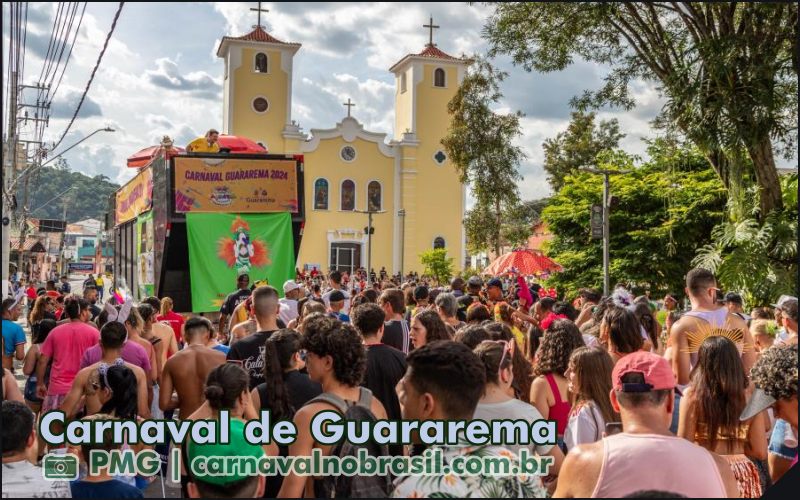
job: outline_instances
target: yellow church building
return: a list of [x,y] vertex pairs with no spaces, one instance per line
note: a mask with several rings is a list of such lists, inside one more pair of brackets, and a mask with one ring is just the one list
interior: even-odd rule
[[420,52],[406,55],[390,68],[396,83],[394,136],[388,139],[386,133],[369,131],[350,114],[350,105],[341,121],[329,129],[312,129],[306,135],[292,118],[293,59],[302,44],[280,41],[259,26],[243,36],[222,38],[216,54],[224,60],[223,133],[248,137],[263,144],[273,154],[302,154],[304,158],[304,188],[306,219],[297,265],[350,271],[358,267],[367,267],[368,236],[366,231],[368,211],[374,212],[371,263],[376,272],[384,266],[389,273],[423,272],[419,253],[434,248],[445,248],[456,269],[461,269],[465,260],[465,234],[462,222],[465,210],[466,191],[441,143],[450,128],[447,106],[464,76],[467,60],[448,55],[431,42]]

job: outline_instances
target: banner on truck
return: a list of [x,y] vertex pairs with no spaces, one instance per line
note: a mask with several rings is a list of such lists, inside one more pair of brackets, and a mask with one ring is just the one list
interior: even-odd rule
[[227,295],[235,290],[237,277],[241,274],[248,273],[251,283],[265,281],[279,290],[282,296],[282,283],[295,277],[295,265],[291,215],[285,212],[274,214],[221,214],[188,213],[186,217],[190,271],[190,286],[192,298],[192,312],[210,312],[219,310]]
[[138,277],[137,281],[139,294],[139,299],[149,296],[154,295],[154,232],[152,211],[137,218],[136,225],[136,239],[137,257]]
[[116,192],[115,224],[119,225],[130,220],[134,219],[141,214],[148,211],[152,206],[153,178],[151,168],[148,167],[140,171],[135,177]]
[[291,159],[278,159],[274,160],[231,158],[224,159],[206,158],[177,157],[174,161],[175,169],[175,212],[212,212],[245,213],[284,212],[296,213],[298,209],[298,189],[296,163]]

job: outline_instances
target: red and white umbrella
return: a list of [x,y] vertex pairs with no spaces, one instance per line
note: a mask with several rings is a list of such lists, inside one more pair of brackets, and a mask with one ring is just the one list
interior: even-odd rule
[[512,272],[525,276],[537,276],[562,271],[562,267],[554,261],[543,254],[529,249],[518,249],[502,255],[495,259],[488,267],[483,270],[483,274],[488,275],[496,276]]

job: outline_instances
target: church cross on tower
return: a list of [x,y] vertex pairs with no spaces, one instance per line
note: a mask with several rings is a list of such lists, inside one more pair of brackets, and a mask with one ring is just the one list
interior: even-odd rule
[[351,107],[357,106],[353,103],[352,103],[350,98],[347,99],[349,100],[345,103],[342,104],[347,107],[347,116],[350,117],[351,115]]
[[250,11],[254,11],[257,12],[257,25],[253,27],[264,27],[261,23],[261,14],[262,12],[266,13],[270,11],[266,8],[262,9],[262,2],[257,2],[258,6],[257,8],[250,8]]
[[433,20],[431,15],[429,22],[430,23],[422,26],[429,29],[429,42],[427,45],[428,47],[432,47],[436,45],[433,42],[433,30],[441,27],[433,24]]

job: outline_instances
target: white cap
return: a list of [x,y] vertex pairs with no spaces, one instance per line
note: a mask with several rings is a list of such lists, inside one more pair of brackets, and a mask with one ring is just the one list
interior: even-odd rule
[[781,308],[785,302],[786,302],[790,300],[797,300],[797,298],[793,296],[785,295],[781,295],[778,300],[777,303],[771,305],[775,308]]
[[300,288],[300,284],[297,283],[293,280],[288,280],[283,284],[283,288],[284,294],[288,293],[292,291]]

